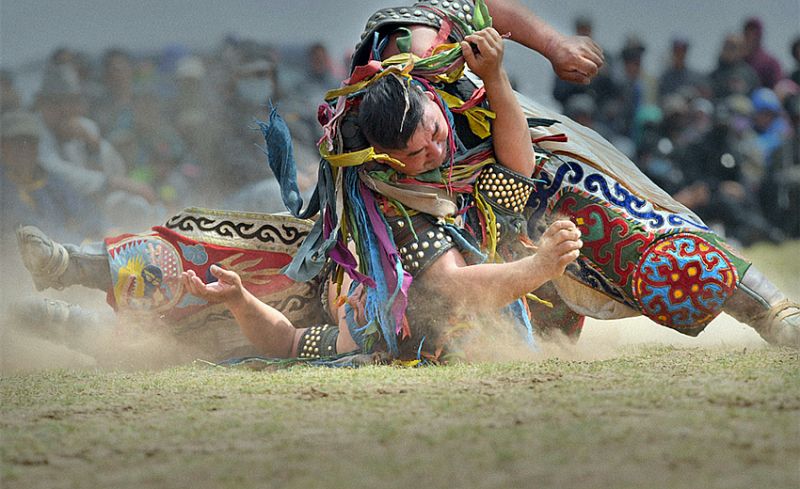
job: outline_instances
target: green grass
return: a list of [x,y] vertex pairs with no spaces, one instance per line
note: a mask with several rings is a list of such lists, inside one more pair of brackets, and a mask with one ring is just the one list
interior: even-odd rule
[[530,362],[492,363],[411,369],[378,366],[358,369],[295,368],[273,372],[206,367],[200,364],[157,371],[49,371],[6,375],[2,380],[2,488],[164,488],[319,487],[534,487],[797,488],[800,484],[800,364],[796,350],[768,348],[704,348],[632,347],[611,359],[580,361],[553,358]]

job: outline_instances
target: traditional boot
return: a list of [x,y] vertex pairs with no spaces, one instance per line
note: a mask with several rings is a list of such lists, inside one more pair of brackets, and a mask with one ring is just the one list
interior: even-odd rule
[[52,240],[36,227],[26,226],[18,229],[16,234],[19,251],[24,265],[31,275],[37,290],[42,291],[48,288],[60,290],[70,285],[80,285],[105,291],[112,287],[112,282],[107,252],[103,242],[95,242],[79,246],[68,244],[63,245]]
[[756,268],[751,266],[744,275],[735,292],[725,304],[724,311],[739,321],[749,325],[757,331],[761,337],[771,344],[800,348],[800,304],[790,300]]
[[64,301],[36,297],[13,303],[9,307],[9,316],[27,331],[47,340],[74,347],[82,344],[84,338],[94,338],[103,326],[98,315],[77,305],[68,303]]

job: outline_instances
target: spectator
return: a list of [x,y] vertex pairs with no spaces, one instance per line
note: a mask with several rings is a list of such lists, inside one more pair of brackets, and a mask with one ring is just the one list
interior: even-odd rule
[[672,94],[677,92],[684,87],[689,87],[696,88],[702,85],[702,76],[698,73],[688,67],[686,61],[689,48],[689,41],[681,37],[677,37],[672,39],[671,50],[670,63],[666,70],[662,73],[659,79],[659,100],[663,100],[666,95]]
[[740,150],[739,137],[733,125],[730,111],[722,110],[716,114],[714,125],[706,136],[691,143],[680,159],[679,165],[684,177],[684,187],[675,194],[675,199],[694,210],[708,223],[722,226],[726,235],[747,246],[765,238],[777,243],[783,239],[783,234],[768,223],[761,212],[755,193],[748,191],[743,171],[745,156]]
[[724,41],[718,59],[718,65],[710,75],[711,84],[715,99],[721,100],[735,94],[748,95],[759,86],[758,76],[751,66],[744,59],[744,42],[741,36],[734,34],[729,34]]
[[38,147],[41,130],[38,119],[31,113],[16,111],[3,113],[0,129],[0,198],[2,202],[3,218],[0,222],[0,235],[5,239],[13,235],[17,226],[30,224],[55,230],[68,239],[81,239],[101,236],[103,231],[103,220],[91,203],[76,192],[71,191],[69,185],[57,176],[49,174],[40,164]]
[[743,27],[743,31],[745,51],[745,61],[754,69],[758,76],[762,86],[772,89],[775,85],[783,77],[780,64],[777,59],[766,51],[762,46],[763,34],[763,23],[759,18],[755,17],[748,18]]
[[621,117],[619,121],[619,126],[614,129],[628,137],[634,137],[633,130],[635,116],[640,107],[656,104],[657,82],[642,70],[642,59],[646,48],[638,38],[629,36],[621,53],[622,69],[616,73],[617,77],[616,84],[620,89]]
[[131,56],[124,50],[116,48],[105,51],[103,56],[102,67],[103,95],[91,112],[101,128],[101,132],[106,135],[109,141],[123,156],[129,163],[134,160],[136,153],[133,130],[133,86],[134,70]]
[[114,225],[127,225],[134,230],[164,217],[150,207],[149,202],[155,201],[155,195],[150,188],[126,177],[126,164],[113,146],[101,136],[97,125],[94,121],[83,117],[84,105],[76,73],[70,65],[50,65],[46,70],[36,104],[42,122],[39,145],[40,158],[45,169],[69,183],[74,190],[84,197],[93,199],[107,214]]
[[791,132],[790,137],[786,138],[781,146],[774,151],[768,164],[768,171],[762,189],[761,196],[762,208],[771,210],[767,215],[772,224],[792,238],[800,238],[800,95],[794,95],[788,98],[784,106],[791,122]]
[[783,116],[780,101],[773,91],[767,88],[760,88],[753,92],[751,99],[754,110],[753,127],[758,135],[758,141],[765,161],[769,163],[775,150],[779,148],[790,134],[791,130],[787,121]]
[[202,59],[196,56],[187,56],[179,61],[175,75],[177,92],[174,106],[172,123],[185,144],[188,158],[198,167],[198,172],[206,180],[200,186],[204,188],[212,188],[216,186],[211,178],[223,158],[219,150],[221,146],[221,125],[216,114],[219,114],[218,98],[209,88],[208,72]]
[[270,170],[262,147],[264,143],[263,137],[253,122],[258,118],[264,118],[268,115],[267,102],[279,103],[282,93],[278,84],[278,68],[272,60],[271,50],[252,42],[244,42],[240,45],[242,62],[229,76],[227,84],[224,136],[222,143],[223,162],[215,168],[215,179],[218,191],[224,196],[224,200],[215,204],[239,210],[276,212],[284,210],[279,194],[279,188]]

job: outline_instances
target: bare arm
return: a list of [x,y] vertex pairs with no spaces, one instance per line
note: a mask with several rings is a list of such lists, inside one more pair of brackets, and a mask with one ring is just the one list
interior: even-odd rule
[[492,124],[493,146],[498,162],[510,169],[527,177],[533,173],[535,161],[526,119],[521,107],[517,101],[506,72],[502,65],[503,53],[503,39],[494,28],[488,28],[467,36],[461,44],[465,59],[471,70],[482,79],[491,108],[497,115]]
[[493,19],[493,25],[501,33],[511,32],[511,39],[543,55],[551,62],[554,72],[562,79],[576,83],[587,84],[597,73],[604,63],[602,49],[588,37],[563,35],[528,9],[517,0],[485,0]]
[[[451,249],[434,262],[418,280],[424,280],[426,286],[449,299],[454,306],[469,312],[476,312],[502,308],[524,295],[537,289],[546,282],[563,274],[566,266],[577,258],[582,244],[579,230],[572,222],[563,220],[554,223],[543,233],[537,254],[513,262],[498,264],[467,265],[458,251]],[[464,291],[465,284],[474,284],[481,290]]]
[[210,271],[219,280],[207,285],[191,270],[183,273],[182,282],[189,292],[212,303],[224,302],[233,314],[243,333],[264,355],[283,358],[297,356],[297,345],[301,336],[305,329],[296,329],[292,324],[281,312],[262,302],[243,287],[240,277],[234,272],[225,270],[213,264]]

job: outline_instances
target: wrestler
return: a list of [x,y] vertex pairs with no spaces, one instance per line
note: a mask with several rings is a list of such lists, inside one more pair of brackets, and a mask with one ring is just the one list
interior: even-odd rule
[[[580,235],[574,223],[565,220],[553,222],[541,238],[537,253],[503,263],[468,263],[454,238],[459,239],[453,228],[437,224],[437,220],[453,219],[457,208],[469,209],[454,196],[439,195],[441,206],[448,209],[438,213],[414,202],[415,179],[427,174],[427,182],[434,187],[444,165],[451,161],[462,163],[473,148],[455,144],[451,126],[440,106],[439,95],[412,80],[390,74],[374,80],[365,91],[359,104],[359,123],[367,140],[376,151],[387,156],[347,170],[365,183],[354,181],[353,186],[363,193],[370,187],[376,203],[347,199],[346,206],[374,205],[379,225],[381,217],[388,223],[395,252],[385,255],[403,265],[403,275],[413,277],[408,293],[409,309],[401,312],[405,327],[395,345],[394,331],[383,329],[374,343],[364,336],[365,321],[348,321],[346,313],[331,313],[339,321],[337,325],[298,329],[278,311],[257,300],[243,288],[236,274],[216,268],[211,270],[220,281],[207,285],[192,272],[185,273],[185,283],[191,293],[210,302],[225,302],[249,339],[267,356],[304,356],[386,348],[390,354],[402,356],[424,351],[438,360],[438,352],[449,350],[447,320],[455,313],[469,317],[492,311],[493,315],[564,272],[565,267],[577,257],[581,244]],[[534,153],[529,141],[527,122],[516,100],[502,64],[504,42],[495,29],[487,28],[468,35],[460,43],[467,65],[484,80],[487,99],[495,115],[493,123],[498,135],[484,145],[502,165],[488,165],[480,173],[494,172],[515,175],[521,180],[534,169]],[[372,248],[359,256],[360,261],[382,244],[356,240],[357,246]],[[435,307],[420,307],[421,289],[426,296],[436,296]],[[376,286],[355,288],[349,297],[368,295]],[[359,236],[373,232],[368,223],[359,226]],[[357,315],[372,319],[357,305]],[[465,289],[462,284],[486,284]],[[471,201],[473,195],[460,196]],[[409,277],[397,277],[400,283]]]
[[[594,132],[517,94],[526,117],[552,121],[530,128],[542,156],[532,176],[537,182],[526,207],[532,235],[541,224],[563,214],[577,222],[585,243],[576,267],[555,282],[547,298],[557,303],[555,311],[567,312],[567,321],[557,326],[573,334],[580,332],[581,314],[608,320],[642,314],[667,327],[695,337],[722,310],[755,328],[770,343],[800,345],[800,309],[690,211],[649,181],[628,159]],[[431,0],[416,3],[413,7],[386,8],[371,16],[353,58],[353,73],[377,58],[387,62],[404,50],[418,56],[430,55],[435,43],[459,40],[459,19],[470,21],[476,7],[472,2],[442,2]],[[516,2],[488,2],[494,16],[494,25],[502,32],[507,25],[521,26],[528,17]],[[446,92],[456,86],[466,96],[482,82],[468,73],[462,79],[440,81],[436,87]],[[603,62],[591,43],[583,61]],[[547,50],[523,36],[520,40],[548,56]],[[538,36],[517,27],[513,33]],[[544,29],[541,35],[552,40],[550,29]],[[430,73],[419,73],[430,79]]]
[[[442,297],[442,310],[460,309],[472,314],[500,309],[563,272],[565,266],[576,257],[581,243],[575,225],[567,220],[554,223],[541,239],[538,253],[510,263],[489,263],[468,265],[449,236],[441,234],[442,228],[422,228],[435,224],[421,215],[410,218],[421,235],[424,229],[431,237],[407,241],[408,248],[420,249],[412,255],[404,252],[403,265],[417,274],[422,274],[423,280],[416,287]],[[367,134],[377,147],[389,154],[390,167],[410,177],[438,169],[450,156],[448,152],[453,135],[441,109],[434,101],[438,96],[415,85],[406,87],[402,81],[388,77],[371,88],[362,107],[365,122],[380,114],[403,115],[380,124],[388,134],[402,133],[406,139],[392,142],[382,139],[374,131]],[[205,285],[193,268],[183,273],[183,284],[190,295],[210,303],[225,302],[247,336],[262,354],[272,356],[307,355],[305,348],[324,330],[332,352],[348,352],[358,347],[365,349],[363,335],[357,335],[363,341],[355,342],[350,334],[351,329],[364,326],[346,322],[345,314],[332,310],[330,314],[339,327],[325,326],[297,330],[284,314],[262,302],[245,287],[237,273],[212,265],[204,279],[217,278],[216,282]],[[503,44],[500,35],[490,28],[466,37],[462,46],[469,66],[486,79],[486,94],[495,112],[495,124],[503,129],[502,135],[494,139],[495,152],[502,158],[511,172],[532,173],[534,156],[527,134],[527,123],[515,100],[506,74],[502,67]],[[456,285],[464,283],[492,284],[493,288],[474,295],[459,294]],[[160,230],[158,237],[152,236],[146,239],[177,241],[183,256],[186,250],[200,244],[184,243],[185,237],[170,237],[167,230]],[[120,305],[119,297],[128,297],[123,291],[136,288],[118,277],[114,287],[116,303]],[[426,346],[441,348],[436,338],[442,332],[428,331]],[[73,266],[73,272],[59,278],[59,283],[74,282],[78,267]],[[413,338],[416,351],[421,337],[419,330],[412,325]],[[33,237],[33,230],[21,238],[24,250]],[[405,221],[393,214],[395,228],[402,228]],[[363,170],[380,171],[381,164]],[[40,236],[37,241],[45,244],[46,238]],[[186,266],[189,260],[183,257],[180,261]],[[402,111],[405,100],[409,110]],[[37,265],[28,260],[34,271]]]
[[[549,139],[540,143],[546,157],[533,174],[546,182],[534,190],[529,211],[531,227],[559,213],[566,213],[583,227],[583,241],[593,235],[591,250],[585,246],[579,261],[581,268],[556,281],[556,309],[567,305],[573,321],[581,319],[575,312],[601,318],[613,318],[644,313],[655,320],[688,334],[698,334],[722,307],[735,317],[755,327],[771,343],[798,345],[797,308],[747,263],[708,230],[699,219],[649,182],[620,154],[599,137],[560,115],[548,111],[521,97],[526,115],[556,119],[561,123],[531,128],[532,137]],[[398,26],[410,26],[412,31],[412,49],[423,55],[427,53],[422,32],[435,39],[443,24],[440,10],[415,10],[383,9],[370,19],[363,40],[378,32],[393,38],[385,47],[385,55],[400,51],[396,41],[402,34],[394,32]],[[664,297],[650,297],[650,304],[645,302],[659,260],[683,266],[688,276],[677,276],[677,286],[667,287],[668,299],[688,298],[688,311],[666,311]],[[722,267],[714,271],[720,280],[708,282],[692,282],[691,270],[702,271],[706,263],[721,263]],[[363,41],[354,59],[355,67],[374,47]],[[473,11],[473,4],[463,2],[446,6],[460,14]],[[568,135],[568,143],[558,141],[557,137],[562,131]],[[614,229],[626,231],[614,243]],[[439,4],[433,1],[416,4],[430,7]],[[612,224],[609,229],[589,224]],[[502,16],[497,13],[495,25],[500,25]],[[608,257],[620,257],[609,266]],[[692,256],[694,250],[704,251]]]

